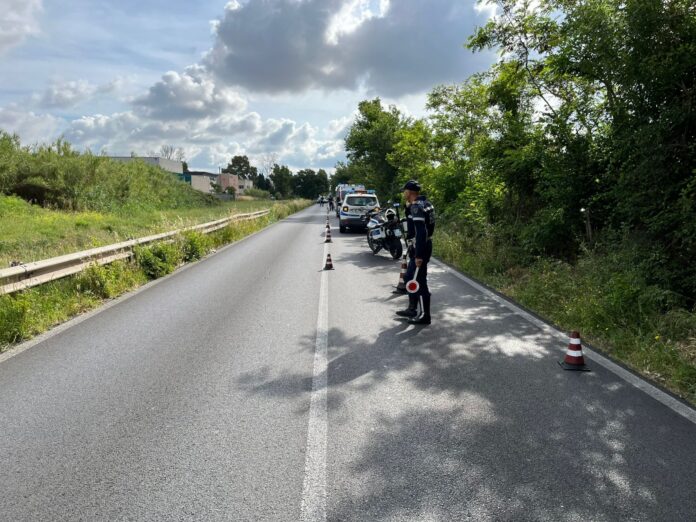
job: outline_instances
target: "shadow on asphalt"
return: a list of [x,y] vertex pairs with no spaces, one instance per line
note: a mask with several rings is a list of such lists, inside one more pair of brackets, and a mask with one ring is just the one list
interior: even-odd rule
[[[419,330],[399,321],[373,339],[332,327],[329,333],[328,398],[330,433],[352,426],[357,413],[346,406],[358,393],[380,393],[396,379],[431,397],[444,399],[417,407],[408,404],[391,413],[366,412],[374,429],[359,445],[359,452],[349,464],[347,482],[369,483],[371,487],[342,491],[329,504],[329,520],[361,520],[426,519],[434,513],[442,520],[690,520],[696,511],[696,464],[696,428],[646,396],[596,366],[592,374],[560,371],[556,363],[563,352],[535,327],[480,293],[446,291],[443,277],[432,283],[435,324]],[[273,376],[268,368],[247,375],[238,384],[248,392],[282,396],[311,393],[312,374]],[[399,272],[395,261],[366,252],[339,259],[367,270]],[[308,336],[299,350],[314,351],[315,337]],[[365,303],[392,299],[385,286],[383,296],[365,299]],[[364,241],[363,237],[344,235],[346,241]]]

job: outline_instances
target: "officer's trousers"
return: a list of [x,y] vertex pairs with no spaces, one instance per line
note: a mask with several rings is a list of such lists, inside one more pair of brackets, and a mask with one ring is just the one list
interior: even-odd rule
[[[426,251],[417,275],[416,280],[419,284],[419,291],[414,294],[409,294],[409,308],[414,309],[420,306],[420,313],[430,317],[430,294],[427,281],[427,267],[432,254],[432,241],[428,240],[426,246]],[[408,265],[404,278],[405,282],[412,281],[416,270],[415,253],[410,253],[411,256]]]

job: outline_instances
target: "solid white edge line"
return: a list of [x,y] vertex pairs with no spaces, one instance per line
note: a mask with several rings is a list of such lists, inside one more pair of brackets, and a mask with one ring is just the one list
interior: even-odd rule
[[[316,339],[313,363],[312,392],[311,393],[305,459],[305,472],[303,488],[301,511],[301,521],[324,522],[327,516],[326,507],[327,502],[326,481],[327,441],[327,379],[328,321],[328,271],[322,271],[321,276]],[[330,244],[324,244],[324,254],[322,259],[326,259]]]
[[[685,404],[607,358],[591,349],[584,346],[583,350],[585,355],[595,362],[642,391],[696,425],[696,410]],[[496,294],[485,287],[449,266],[438,260],[434,260],[436,265],[507,308],[517,315],[540,328],[543,332],[564,342],[569,341],[566,333],[562,332],[543,321],[525,311],[510,301]]]

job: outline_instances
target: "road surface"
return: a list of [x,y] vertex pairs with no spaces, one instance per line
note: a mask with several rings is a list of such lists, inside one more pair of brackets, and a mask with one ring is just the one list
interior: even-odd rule
[[[590,359],[593,373],[562,372],[557,364],[566,349],[559,339],[440,265],[432,267],[434,325],[417,329],[392,315],[407,299],[389,294],[400,272],[398,261],[369,253],[362,234],[340,234],[332,216],[333,244],[324,245],[325,210],[314,206],[141,290],[0,362],[0,521],[105,520],[303,520],[362,521],[543,520],[556,521],[607,520],[684,521],[696,519],[696,423]],[[331,253],[336,270],[322,273],[326,250]]]

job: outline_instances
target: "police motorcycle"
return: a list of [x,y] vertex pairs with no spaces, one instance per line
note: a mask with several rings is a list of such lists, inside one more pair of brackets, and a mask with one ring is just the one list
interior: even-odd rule
[[400,218],[398,210],[400,205],[395,202],[392,207],[382,210],[375,209],[367,212],[363,219],[366,223],[366,234],[368,245],[372,252],[376,254],[383,249],[387,250],[394,260],[400,259],[403,253],[402,238],[405,237],[402,222]]

